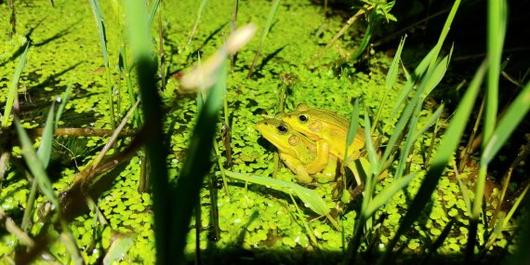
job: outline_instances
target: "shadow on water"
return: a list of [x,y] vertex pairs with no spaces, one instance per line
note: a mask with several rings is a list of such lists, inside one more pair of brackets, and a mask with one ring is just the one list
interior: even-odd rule
[[261,63],[257,68],[255,72],[258,73],[260,73],[270,60],[271,60],[279,54],[283,49],[287,47],[287,45],[285,45],[275,50],[271,53],[264,57]]
[[[340,264],[344,257],[343,251],[319,250],[317,249],[311,250],[298,247],[292,250],[271,249],[261,248],[246,249],[238,247],[228,247],[223,249],[215,248],[211,248],[207,249],[202,252],[203,258],[199,264],[249,264],[253,265],[258,264],[281,264],[285,265],[290,264],[306,264],[310,265],[317,264]],[[434,255],[428,262],[429,265],[451,265],[464,264],[464,257],[460,255]],[[410,254],[402,254],[396,257],[391,264],[419,264],[424,255]],[[475,264],[501,264],[504,255],[491,255],[472,263]],[[369,263],[363,253],[359,257],[353,264],[375,264],[378,257],[381,257],[383,253],[379,252],[369,259],[373,261]],[[194,254],[188,254],[186,264],[197,264],[194,260]]]
[[20,56],[24,51],[28,41],[30,44],[30,46],[36,47],[40,47],[45,45],[51,42],[59,39],[70,33],[73,27],[81,22],[81,19],[80,19],[73,23],[49,37],[45,39],[38,42],[34,42],[31,37],[33,33],[46,19],[46,17],[41,18],[34,26],[29,28],[25,35],[27,42],[22,45],[6,60],[0,63],[0,67],[14,60]]
[[186,60],[189,62],[191,58],[193,63],[194,62],[198,60],[198,55],[202,53],[202,49],[222,30],[228,23],[228,22],[221,25],[217,28],[212,31],[204,40],[200,46],[192,52],[188,54]]

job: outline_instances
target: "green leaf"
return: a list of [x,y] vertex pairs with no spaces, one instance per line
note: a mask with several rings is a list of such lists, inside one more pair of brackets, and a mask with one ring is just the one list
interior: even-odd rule
[[369,218],[373,213],[385,204],[398,192],[408,185],[408,184],[415,176],[415,174],[410,174],[406,176],[395,180],[387,186],[372,199],[365,210],[363,214],[364,214],[365,218]]
[[503,48],[503,44],[506,30],[507,16],[507,4],[505,0],[488,0],[487,37],[487,55],[489,66],[487,81],[487,86],[486,105],[484,118],[483,139],[483,148],[489,140],[495,128],[496,119],[498,114],[498,99],[499,79],[501,68],[501,63]]
[[451,121],[447,130],[444,134],[440,145],[431,162],[430,166],[423,182],[418,192],[409,206],[406,214],[403,218],[395,235],[387,247],[388,250],[380,261],[380,265],[386,262],[389,257],[391,252],[401,235],[403,235],[420,215],[435,189],[439,179],[443,171],[458,145],[471,113],[486,70],[487,64],[483,63],[479,68],[473,78],[462,100],[459,104],[452,120]]
[[18,136],[21,143],[22,150],[22,154],[32,174],[35,178],[38,184],[41,191],[52,203],[55,209],[59,209],[59,201],[54,191],[41,160],[37,156],[30,140],[26,132],[18,120],[15,120],[16,127]]
[[256,176],[234,172],[229,171],[225,171],[226,176],[243,181],[245,181],[256,184],[266,186],[273,189],[284,192],[288,194],[293,194],[300,198],[306,207],[310,208],[312,210],[316,213],[323,216],[329,214],[330,210],[319,194],[313,190],[308,189],[301,186],[295,183],[291,182],[284,181],[268,177]]
[[54,120],[54,104],[53,102],[48,114],[44,129],[42,134],[41,143],[37,152],[37,155],[41,162],[44,168],[47,168],[50,158],[52,149],[53,139],[54,127],[55,129]]
[[348,161],[347,154],[348,156],[348,150],[353,141],[354,138],[357,133],[358,124],[359,110],[359,99],[356,99],[354,103],[353,111],[352,112],[349,123],[346,142],[344,160],[342,161]]
[[481,157],[481,162],[488,164],[495,156],[500,149],[506,142],[515,129],[525,116],[530,108],[530,81],[523,89],[507,110],[499,122],[497,127],[493,133],[484,150]]
[[9,118],[11,114],[15,99],[18,94],[18,83],[22,72],[26,64],[27,59],[27,55],[30,46],[30,42],[28,41],[24,50],[21,56],[18,64],[16,68],[11,85],[7,93],[6,105],[4,111],[2,122],[2,127],[8,127]]
[[55,118],[55,127],[56,129],[61,118],[65,107],[67,102],[68,102],[70,95],[72,91],[72,85],[69,85],[66,89],[62,95],[60,99],[60,104],[57,110]]

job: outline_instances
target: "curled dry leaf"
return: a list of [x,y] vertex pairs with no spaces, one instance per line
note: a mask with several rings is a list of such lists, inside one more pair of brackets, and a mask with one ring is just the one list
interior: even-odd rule
[[184,90],[190,92],[196,89],[206,89],[212,86],[215,82],[217,78],[217,71],[227,56],[235,53],[248,43],[253,36],[256,30],[256,26],[253,24],[248,24],[241,27],[234,31],[229,37],[222,48],[221,48],[213,55],[202,64],[196,66],[182,77],[181,81],[181,85]]

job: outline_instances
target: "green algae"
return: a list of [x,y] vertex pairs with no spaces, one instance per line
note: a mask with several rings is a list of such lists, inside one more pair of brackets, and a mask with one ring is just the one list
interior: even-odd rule
[[[271,177],[274,170],[272,150],[264,147],[253,125],[263,117],[276,115],[280,88],[286,84],[281,77],[288,76],[286,107],[291,110],[301,103],[332,110],[346,117],[351,113],[353,99],[360,98],[369,111],[376,113],[382,93],[388,93],[389,99],[395,99],[404,81],[398,79],[398,86],[385,91],[385,76],[392,59],[381,53],[375,53],[368,61],[369,71],[360,72],[350,67],[331,67],[346,58],[341,51],[352,49],[361,37],[359,28],[340,39],[335,49],[330,49],[315,63],[312,59],[334,35],[343,23],[338,17],[325,18],[320,8],[307,1],[281,1],[276,19],[266,39],[253,78],[247,79],[248,69],[259,43],[257,37],[239,54],[229,76],[227,96],[232,129],[233,171]],[[73,95],[64,112],[89,116],[92,120],[82,126],[100,128],[111,128],[110,109],[106,101],[107,83],[98,40],[98,32],[88,3],[75,4],[60,1],[54,9],[45,0],[17,3],[18,34],[8,39],[7,17],[0,18],[0,65],[0,106],[6,102],[5,94],[16,66],[16,53],[29,40],[22,33],[31,32],[30,37],[34,45],[28,54],[28,63],[20,81],[20,91],[44,108],[70,85]],[[313,233],[321,250],[339,251],[344,247],[341,233],[333,229],[324,219],[305,210],[311,231],[307,231],[291,200],[264,187],[230,182],[230,195],[222,189],[218,201],[221,236],[216,243],[217,248],[240,248],[256,251],[265,249],[284,250],[314,249],[307,233]],[[70,225],[86,263],[94,264],[102,258],[117,235],[126,235],[134,239],[121,264],[138,263],[153,264],[155,257],[151,195],[137,192],[142,159],[134,157],[119,174],[112,186],[97,199],[97,204],[107,223],[98,222],[93,212],[77,217]],[[169,65],[169,73],[176,73],[193,64],[198,58],[210,55],[222,44],[229,31],[232,6],[220,1],[208,1],[195,37],[186,45],[200,1],[175,1],[161,4],[162,25],[165,35],[163,49]],[[422,226],[416,225],[408,240],[406,252],[414,252],[433,241],[453,217],[460,223],[440,248],[439,253],[459,253],[467,234],[468,210],[456,182],[446,176],[440,182]],[[177,78],[171,76],[161,92],[167,112],[169,138],[171,153],[168,158],[172,180],[181,168],[197,111],[194,98],[181,94]],[[127,84],[117,68],[120,47],[123,40],[119,9],[111,2],[101,4],[106,18],[117,17],[106,21],[111,78],[121,96],[121,108],[117,113],[120,117],[132,103],[127,95]],[[406,190],[397,194],[374,219],[382,218],[381,243],[387,243],[396,230],[409,198],[417,191],[422,179],[421,175],[414,179]],[[10,172],[0,193],[1,206],[9,215],[17,216],[25,205],[29,191],[29,182]],[[263,31],[271,1],[241,2],[238,23],[253,22]],[[396,121],[392,104],[385,104],[381,113],[383,139],[391,132]],[[53,185],[57,192],[65,191],[80,168],[71,167],[62,169],[60,178]],[[208,190],[201,191],[201,224],[191,224],[208,231],[210,206]],[[9,233],[0,240],[0,256],[12,254],[16,240]],[[350,211],[340,219],[346,236],[352,235],[356,211]],[[59,261],[69,262],[68,254],[58,241],[48,249]],[[332,208],[331,187],[323,185],[316,189]],[[421,171],[425,161],[419,155],[411,157],[411,171]],[[195,233],[189,233],[186,251],[191,255],[195,250]],[[294,180],[292,172],[282,167],[277,177],[283,180]],[[31,232],[34,236],[41,228],[39,214],[35,213]],[[105,140],[100,138],[90,138],[84,147],[99,147]],[[426,123],[431,111],[425,110],[420,113],[419,129]],[[431,135],[424,135],[414,148],[421,151],[421,143],[431,144]],[[208,249],[208,233],[200,233],[201,249]],[[42,120],[25,119],[25,127],[42,126]],[[376,187],[377,193],[392,180],[388,177]],[[507,240],[499,238],[498,246],[504,246]],[[36,204],[41,205],[45,202],[41,196]],[[64,125],[74,124],[72,120],[65,120]],[[91,157],[83,157],[82,162],[88,162]],[[479,228],[479,235],[483,234],[484,228]]]

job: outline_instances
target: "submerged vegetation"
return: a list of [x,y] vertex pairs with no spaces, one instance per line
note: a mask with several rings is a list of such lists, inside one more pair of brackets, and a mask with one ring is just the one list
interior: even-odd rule
[[[393,10],[395,1],[361,0],[341,8],[342,1],[262,0],[250,1],[142,1],[87,1],[74,4],[67,1],[1,1],[0,33],[0,264],[52,263],[57,264],[97,264],[260,263],[313,264],[464,263],[525,264],[530,262],[529,249],[528,175],[525,171],[530,145],[525,117],[530,107],[529,65],[517,81],[504,71],[509,63],[503,56],[509,17],[507,1],[480,1],[487,5],[486,50],[482,60],[461,76],[451,68],[459,43],[451,43],[450,34],[464,4],[456,0],[441,13],[445,17],[429,50],[408,57],[410,36],[397,36],[392,48],[379,49],[372,45],[379,31],[399,21]],[[512,94],[504,97],[502,77],[517,85]]]

